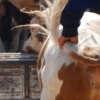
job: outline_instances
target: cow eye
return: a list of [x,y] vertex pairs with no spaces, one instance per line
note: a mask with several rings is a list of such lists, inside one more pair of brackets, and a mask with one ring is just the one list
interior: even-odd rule
[[38,41],[43,42],[44,37],[43,34],[37,34],[36,36],[38,40]]

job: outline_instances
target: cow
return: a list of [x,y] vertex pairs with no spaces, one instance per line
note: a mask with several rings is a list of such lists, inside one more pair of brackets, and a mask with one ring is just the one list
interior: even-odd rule
[[79,36],[79,43],[77,44],[73,44],[69,42],[65,43],[62,49],[59,47],[58,43],[58,39],[60,36],[63,28],[60,24],[60,15],[66,3],[67,5],[68,0],[55,0],[53,4],[53,8],[51,12],[51,16],[49,26],[49,34],[50,34],[47,38],[39,54],[38,59],[37,66],[37,70],[39,81],[41,88],[41,93],[40,100],[100,100],[100,32],[100,16],[96,14],[92,13],[84,13],[84,15],[81,21],[81,24],[78,30]]

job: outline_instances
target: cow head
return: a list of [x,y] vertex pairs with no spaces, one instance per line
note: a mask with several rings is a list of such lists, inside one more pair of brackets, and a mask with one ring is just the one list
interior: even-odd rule
[[23,48],[24,51],[27,52],[36,51],[34,52],[39,53],[39,51],[40,51],[43,44],[47,36],[44,32],[39,29],[37,29],[35,28],[34,32],[32,28],[31,31],[32,32],[31,35],[27,41],[25,41]]

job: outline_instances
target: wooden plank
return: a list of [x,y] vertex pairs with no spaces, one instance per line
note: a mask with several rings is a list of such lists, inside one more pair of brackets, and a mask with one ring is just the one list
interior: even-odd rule
[[37,60],[37,55],[36,54],[26,53],[0,53],[0,65],[22,65],[20,64],[25,65],[27,65],[36,64]]
[[40,92],[40,91],[37,75],[36,69],[37,55],[32,54],[28,53],[0,53],[0,100],[28,100],[26,99],[31,100],[39,100]]
[[6,67],[8,68],[4,67],[2,69],[2,66],[0,66],[0,100],[12,99],[10,100],[14,99],[12,100],[17,99],[21,99],[25,97],[24,92],[25,87],[24,86],[24,71],[23,66],[19,66],[18,68],[18,66],[14,67]]
[[36,68],[33,67],[35,66],[30,66],[29,77],[29,88],[30,90],[29,95],[31,99],[33,99],[38,100],[40,97],[40,90],[38,78]]

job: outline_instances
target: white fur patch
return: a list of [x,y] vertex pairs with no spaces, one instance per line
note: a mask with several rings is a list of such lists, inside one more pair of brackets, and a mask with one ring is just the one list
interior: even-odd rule
[[96,32],[92,31],[89,25],[87,24],[91,22],[89,21],[95,20],[99,21],[97,20],[100,19],[100,16],[96,14],[93,13],[85,12],[82,19],[81,20],[81,24],[79,28],[78,27],[78,32],[79,36],[78,34],[79,43],[78,44],[79,48],[77,49],[79,49],[79,53],[81,53],[81,51],[82,51],[87,47],[100,47],[100,35],[96,34]]
[[66,66],[73,62],[75,60],[73,60],[69,57],[65,55],[62,51],[63,50],[61,50],[56,46],[52,40],[50,40],[48,44],[48,46],[44,55],[45,61],[45,65],[42,70],[41,74],[43,85],[43,89],[41,95],[41,100],[55,100],[55,97],[59,94],[61,86],[62,86],[63,81],[59,80],[58,75],[58,73],[61,68],[63,64],[66,64]]

